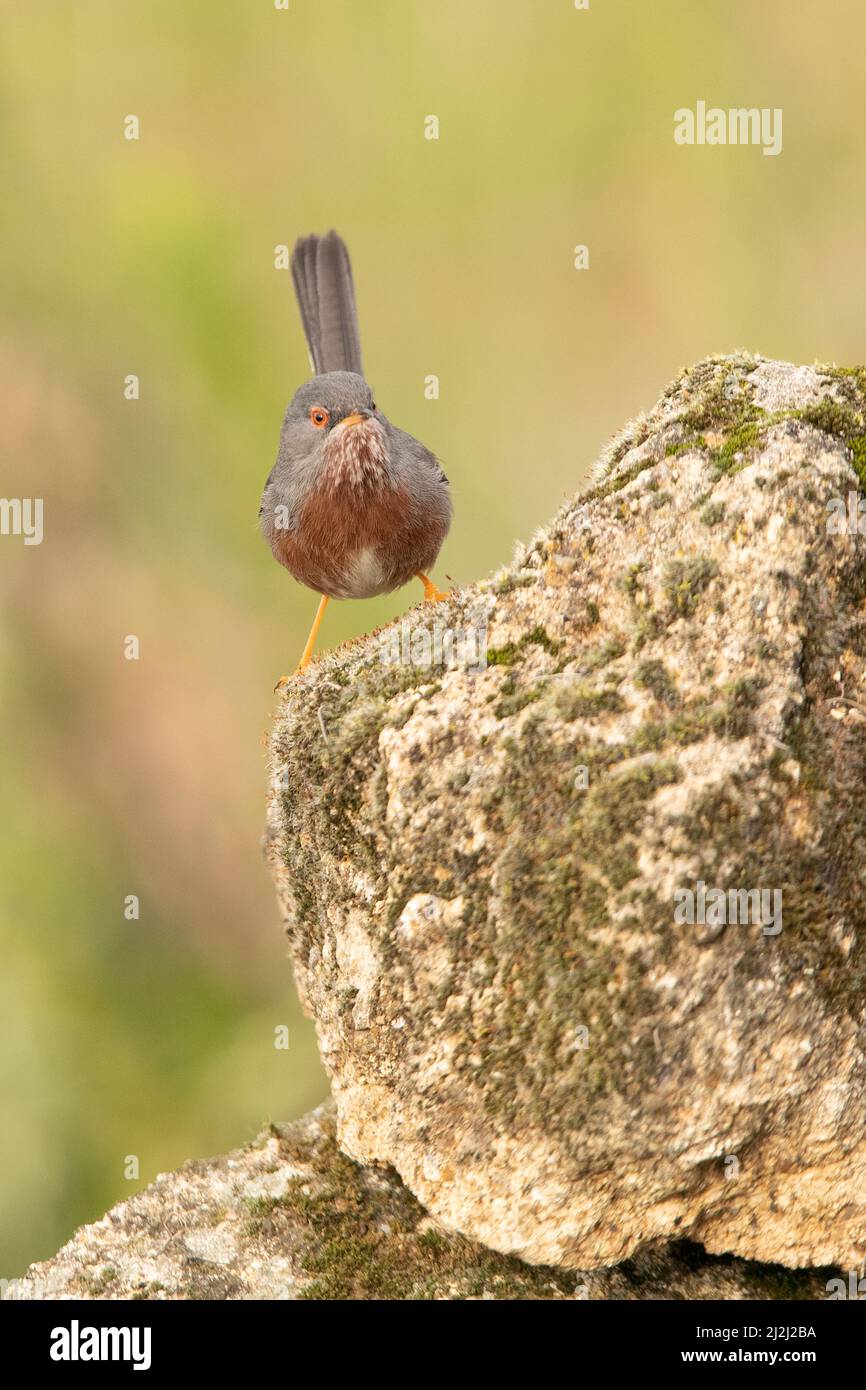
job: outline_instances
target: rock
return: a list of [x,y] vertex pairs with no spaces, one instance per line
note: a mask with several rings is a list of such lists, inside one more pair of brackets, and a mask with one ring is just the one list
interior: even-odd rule
[[271,1126],[255,1143],[215,1160],[188,1164],[111,1210],[100,1222],[82,1228],[53,1260],[32,1266],[25,1278],[10,1285],[3,1296],[10,1300],[73,1299],[513,1299],[694,1298],[824,1298],[830,1270],[798,1274],[710,1257],[684,1242],[670,1251],[648,1251],[620,1269],[587,1274],[527,1265],[446,1233],[434,1224],[392,1171],[363,1169],[343,1156],[336,1146],[331,1107],[324,1107],[296,1125]]
[[[333,1081],[340,1147],[359,1162],[390,1164],[438,1222],[495,1250],[540,1264],[586,1269],[617,1264],[649,1244],[678,1239],[784,1266],[858,1265],[866,1253],[866,1070],[864,1064],[866,825],[866,543],[856,527],[861,484],[866,480],[866,371],[798,367],[743,355],[711,359],[682,374],[648,416],[630,425],[605,453],[589,491],[575,499],[499,575],[437,606],[412,609],[403,624],[324,657],[288,688],[274,724],[269,846],[300,988]],[[487,668],[435,661],[437,640],[487,627]]]

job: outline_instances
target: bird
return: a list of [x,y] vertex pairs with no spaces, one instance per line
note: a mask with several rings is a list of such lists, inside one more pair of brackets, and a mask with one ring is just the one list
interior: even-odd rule
[[[293,250],[290,267],[314,376],[297,389],[284,415],[276,461],[265,483],[259,515],[261,530],[275,557],[297,581],[321,595],[316,615],[294,675],[302,673],[310,662],[328,602],[332,599],[362,599],[390,592],[417,578],[423,584],[425,601],[438,602],[448,597],[429,577],[449,529],[453,510],[448,479],[433,452],[411,435],[392,424],[379,407],[364,374],[352,267],[345,242],[335,231],[298,238]],[[281,676],[276,689],[291,679]]]

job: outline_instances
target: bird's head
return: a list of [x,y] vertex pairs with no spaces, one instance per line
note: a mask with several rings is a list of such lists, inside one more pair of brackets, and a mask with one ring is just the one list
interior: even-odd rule
[[325,482],[360,485],[383,475],[388,466],[387,423],[378,411],[371,389],[363,377],[351,372],[333,372],[316,376],[300,387],[293,397],[284,421],[282,435],[283,457],[296,463],[319,463]]

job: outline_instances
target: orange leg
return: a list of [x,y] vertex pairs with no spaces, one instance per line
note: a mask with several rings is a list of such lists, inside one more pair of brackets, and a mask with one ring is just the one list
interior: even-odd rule
[[[295,675],[303,672],[309,664],[312,656],[315,643],[329,599],[328,595],[322,595],[313,624],[306,644],[296,670]],[[282,676],[276,685],[275,690],[288,683],[289,677]]]
[[441,601],[449,597],[449,593],[440,591],[430,579],[424,574],[419,572],[415,575],[422,583],[424,587],[424,596],[425,600],[434,602]]

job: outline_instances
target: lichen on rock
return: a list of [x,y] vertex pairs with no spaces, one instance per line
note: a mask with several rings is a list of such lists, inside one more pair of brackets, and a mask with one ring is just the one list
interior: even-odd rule
[[[484,670],[387,664],[375,637],[325,656],[287,690],[273,729],[269,854],[283,902],[298,982],[332,1077],[341,1146],[359,1161],[391,1164],[437,1221],[496,1250],[534,1262],[586,1269],[629,1259],[649,1242],[690,1238],[712,1250],[790,1265],[858,1264],[866,1251],[866,1112],[863,846],[866,841],[866,542],[857,527],[834,533],[827,508],[865,482],[866,372],[797,367],[739,353],[691,368],[605,452],[592,483],[494,578],[409,617],[414,625],[484,626],[489,660]],[[783,929],[769,936],[757,921],[710,933],[675,922],[676,895],[698,885],[782,893]]]

